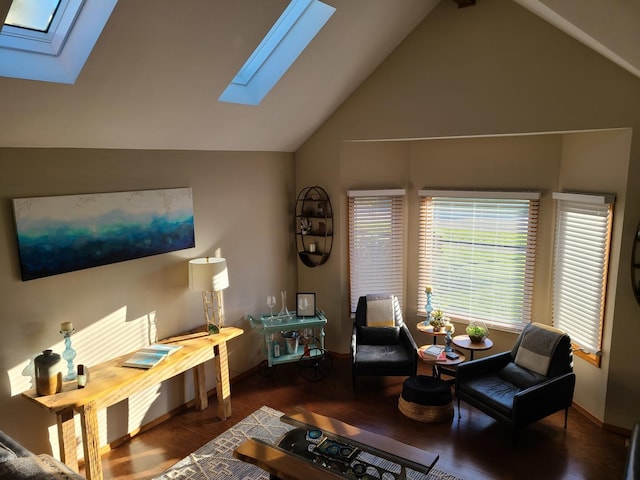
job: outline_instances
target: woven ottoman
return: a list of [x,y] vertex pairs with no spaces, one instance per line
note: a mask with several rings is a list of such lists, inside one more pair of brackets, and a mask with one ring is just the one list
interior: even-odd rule
[[406,416],[417,421],[430,423],[443,422],[453,418],[454,412],[451,389],[448,383],[432,376],[419,375],[410,377],[404,382],[401,395],[399,399],[399,410]]

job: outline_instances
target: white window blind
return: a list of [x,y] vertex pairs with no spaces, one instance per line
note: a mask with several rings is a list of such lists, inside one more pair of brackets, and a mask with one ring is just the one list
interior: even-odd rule
[[433,307],[442,309],[447,315],[462,320],[480,320],[490,324],[516,329],[531,321],[531,310],[539,203],[539,192],[527,192],[429,191],[421,191],[420,223],[418,312],[423,314],[426,301],[425,286],[433,286]]
[[349,266],[349,287],[351,312],[355,312],[359,296],[376,293],[390,293],[396,295],[402,308],[404,308],[404,274],[405,256],[404,224],[405,190],[353,191],[347,191],[348,197]]
[[555,256],[553,282],[553,321],[555,326],[567,332],[574,343],[584,352],[599,355],[601,350],[601,344],[611,231],[614,197],[608,196],[554,193],[553,197],[557,202],[555,240]]

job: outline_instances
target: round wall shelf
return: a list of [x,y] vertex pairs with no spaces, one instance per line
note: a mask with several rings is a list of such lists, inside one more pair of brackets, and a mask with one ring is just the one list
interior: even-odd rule
[[295,215],[296,225],[296,246],[299,258],[307,267],[314,267],[324,264],[328,259],[331,252],[333,240],[333,215],[331,203],[328,194],[322,187],[316,186],[304,187],[297,196]]

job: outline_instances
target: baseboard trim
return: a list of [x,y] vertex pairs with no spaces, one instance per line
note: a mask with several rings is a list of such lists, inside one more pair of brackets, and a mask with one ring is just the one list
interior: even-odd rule
[[631,429],[629,429],[606,423],[601,421],[592,414],[578,404],[573,401],[572,407],[603,430],[609,431],[626,437],[630,437],[631,433]]

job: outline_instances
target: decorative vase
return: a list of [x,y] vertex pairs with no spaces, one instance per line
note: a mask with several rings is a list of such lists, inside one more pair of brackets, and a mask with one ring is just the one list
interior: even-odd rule
[[63,363],[60,355],[49,349],[42,351],[42,354],[34,358],[34,363],[36,386],[36,392],[38,396],[50,395],[61,392],[63,380]]
[[475,321],[469,324],[466,328],[466,332],[470,339],[471,343],[482,343],[489,334],[488,327],[483,322]]
[[291,316],[287,308],[287,294],[286,290],[282,290],[281,293],[282,308],[279,314],[278,313],[278,317],[287,319]]

